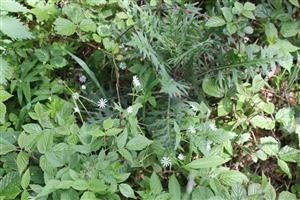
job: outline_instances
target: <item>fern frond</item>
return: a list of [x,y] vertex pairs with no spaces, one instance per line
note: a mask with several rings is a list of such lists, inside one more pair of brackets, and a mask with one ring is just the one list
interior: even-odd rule
[[7,84],[7,80],[11,78],[12,71],[13,71],[9,64],[0,56],[0,84],[6,85]]
[[8,16],[0,16],[0,31],[4,33],[6,35],[13,39],[18,39],[20,40],[25,39],[29,39],[33,38],[32,34],[29,31],[28,27],[27,27],[18,19],[14,17]]

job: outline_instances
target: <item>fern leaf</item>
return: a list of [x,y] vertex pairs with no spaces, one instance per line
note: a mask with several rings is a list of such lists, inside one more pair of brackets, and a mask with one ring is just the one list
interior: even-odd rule
[[22,24],[19,19],[13,17],[7,16],[0,16],[0,20],[1,22],[0,27],[0,31],[7,35],[8,36],[13,39],[29,39],[33,38],[32,34],[29,31],[27,27]]
[[0,84],[6,85],[7,84],[7,80],[10,79],[12,73],[12,69],[6,61],[1,57],[0,58]]
[[2,10],[10,12],[24,12],[22,13],[30,12],[30,10],[26,8],[26,7],[19,3],[13,0],[3,0],[5,1],[1,1],[1,6],[0,10]]

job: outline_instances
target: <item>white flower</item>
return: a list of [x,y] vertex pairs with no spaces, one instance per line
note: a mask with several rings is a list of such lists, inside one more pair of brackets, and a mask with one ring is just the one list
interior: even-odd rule
[[133,112],[133,108],[134,107],[130,106],[126,109],[127,113],[131,114]]
[[80,111],[78,107],[74,107],[74,111],[75,113],[79,113]]
[[74,92],[72,96],[73,98],[74,99],[76,100],[79,99],[79,95],[76,91],[75,94]]
[[119,68],[123,70],[125,70],[127,67],[126,63],[122,62],[119,64]]
[[79,78],[80,83],[85,83],[87,79],[88,78],[84,75],[81,75]]
[[107,100],[103,98],[99,99],[99,101],[97,102],[97,106],[102,109],[106,107],[107,106],[106,102],[107,104]]
[[48,96],[48,100],[51,101],[52,99],[51,95],[49,98]]
[[172,165],[170,158],[166,156],[165,156],[161,159],[161,163],[164,168],[168,167]]
[[247,43],[250,39],[248,37],[244,37],[244,43]]
[[196,133],[196,129],[192,126],[189,126],[187,130],[188,132],[193,134]]
[[213,142],[210,140],[207,141],[206,150],[209,151],[211,150],[211,146]]
[[140,87],[141,89],[141,84],[137,76],[133,76],[133,83],[134,87],[139,89]]
[[82,90],[85,90],[86,88],[85,84],[84,86],[83,84],[81,87]]
[[184,160],[185,156],[181,153],[180,153],[177,158],[180,160]]
[[191,107],[192,111],[197,112],[198,110],[198,109],[195,105],[191,105]]
[[209,124],[209,128],[214,131],[218,130],[217,129],[215,125],[216,124]]

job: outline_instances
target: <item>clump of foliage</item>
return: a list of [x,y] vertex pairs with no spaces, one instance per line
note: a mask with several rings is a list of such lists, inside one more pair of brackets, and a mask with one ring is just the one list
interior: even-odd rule
[[47,0],[5,0],[0,3],[0,199],[73,200],[118,200],[122,199],[169,200],[245,200],[295,200],[300,197],[300,77],[300,17],[299,0],[223,1],[161,0]]

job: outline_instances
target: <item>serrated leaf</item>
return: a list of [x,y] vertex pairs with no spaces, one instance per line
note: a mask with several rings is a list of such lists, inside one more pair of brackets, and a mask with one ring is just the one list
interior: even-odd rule
[[96,30],[96,24],[90,19],[86,19],[82,20],[79,26],[81,30],[85,31],[86,32],[95,32]]
[[264,116],[257,115],[252,118],[251,118],[250,122],[252,123],[254,127],[257,127],[263,129],[270,130],[274,128],[275,126],[275,120],[274,122],[271,118]]
[[220,174],[219,178],[220,182],[221,182],[226,185],[230,186],[235,184],[238,183],[242,184],[243,183],[247,183],[249,181],[247,177],[247,176],[240,172],[235,170],[228,170],[230,171],[226,171]]
[[75,33],[76,29],[76,25],[74,23],[67,19],[61,18],[57,18],[54,23],[56,32],[61,35],[69,36]]
[[25,39],[29,39],[33,38],[32,34],[30,33],[28,28],[21,23],[19,19],[13,17],[7,16],[0,16],[1,25],[0,26],[0,31],[4,33],[6,35],[13,39],[21,39],[19,40]]
[[262,77],[260,76],[262,75],[257,75],[253,78],[252,85],[252,91],[255,93],[259,92],[265,85],[266,83]]
[[266,136],[268,137],[264,137],[260,138],[260,142],[262,146],[261,149],[267,154],[272,156],[277,155],[277,154],[279,150],[279,145],[278,141],[274,138],[270,136]]
[[129,141],[126,146],[129,150],[138,151],[142,150],[151,144],[154,141],[149,140],[149,139],[142,135],[138,135],[136,136],[130,140]]
[[4,103],[0,102],[0,124],[4,124],[5,122],[6,107]]
[[[6,85],[7,84],[7,80],[9,80],[11,78],[12,72],[13,71],[11,67],[7,61],[3,59],[0,55],[0,84]],[[0,26],[0,31],[1,29],[1,24]],[[1,21],[1,17],[0,19]]]
[[186,165],[186,167],[194,169],[198,169],[207,168],[216,167],[225,163],[229,161],[231,159],[229,158],[223,158],[219,156],[209,156],[211,157],[206,157],[195,160],[190,163]]
[[284,37],[286,38],[294,36],[300,31],[300,21],[292,21],[288,22],[283,22],[281,27],[280,32],[283,36]]
[[136,197],[133,190],[130,185],[124,183],[119,185],[119,189],[122,195],[127,198],[131,198],[136,199]]
[[23,152],[20,152],[17,156],[16,162],[17,164],[18,170],[20,174],[27,168],[29,161],[29,156],[27,152],[21,151]]
[[225,20],[223,18],[215,16],[211,17],[210,17],[206,23],[205,25],[208,27],[216,27],[223,26],[225,24]]
[[26,8],[26,7],[19,3],[13,0],[2,0],[1,3],[0,11],[1,10],[2,10],[10,12],[24,12],[22,13],[30,12],[30,10]]
[[3,102],[7,100],[13,96],[14,95],[12,95],[4,90],[1,90],[0,88],[0,102]]
[[27,188],[30,182],[30,172],[28,168],[23,175],[21,181],[21,185],[24,190]]
[[279,200],[297,200],[297,199],[296,195],[291,193],[287,191],[284,191],[280,193],[278,199]]
[[224,8],[221,8],[223,15],[225,18],[227,22],[231,22],[233,19],[233,15],[230,8],[226,7],[222,7]]
[[300,163],[300,150],[296,149],[286,145],[282,148],[280,150],[278,154],[279,158],[287,162],[297,162],[299,161]]
[[290,3],[297,7],[299,7],[299,3],[298,0],[289,0]]
[[150,179],[150,188],[152,193],[155,194],[159,194],[163,189],[159,178],[155,172],[153,172]]
[[22,126],[23,130],[28,133],[33,134],[37,134],[42,132],[42,131],[41,127],[37,124],[33,123],[28,123],[30,124],[26,124]]
[[[8,141],[1,137],[0,138],[0,155],[4,155],[12,151],[15,151],[16,150],[16,146],[12,144]],[[0,108],[0,115],[1,113],[1,107]],[[1,105],[1,102],[0,104]]]
[[21,191],[19,188],[20,177],[19,177],[18,173],[12,172],[10,172],[0,179],[0,195],[6,199],[16,199],[16,198]]

